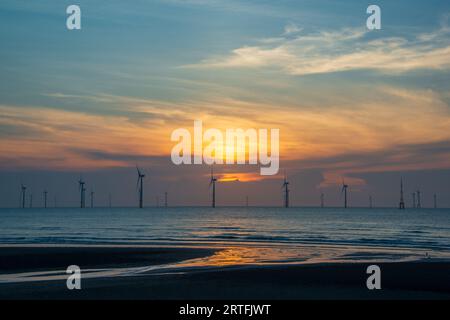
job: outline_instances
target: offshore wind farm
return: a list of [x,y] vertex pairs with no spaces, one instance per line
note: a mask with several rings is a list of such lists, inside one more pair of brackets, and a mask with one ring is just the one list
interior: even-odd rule
[[[298,287],[324,277],[332,284],[342,272],[350,272],[347,285],[342,288],[351,292],[349,296],[370,298],[367,293],[353,288],[359,277],[355,269],[374,262],[392,270],[397,279],[379,298],[393,295],[397,298],[408,297],[447,297],[447,289],[442,289],[439,284],[450,258],[450,238],[448,234],[450,219],[450,209],[438,207],[437,193],[429,193],[428,206],[422,206],[423,193],[416,183],[408,185],[408,180],[401,176],[397,177],[397,200],[390,206],[375,206],[372,194],[346,182],[349,178],[341,178],[342,183],[332,188],[317,188],[317,204],[309,206],[294,205],[301,183],[290,184],[294,173],[286,171],[273,178],[273,192],[278,195],[278,205],[260,205],[245,194],[245,202],[234,205],[223,204],[221,198],[230,186],[242,183],[236,174],[231,174],[219,165],[203,167],[200,174],[204,200],[203,205],[169,204],[169,189],[172,200],[178,197],[171,184],[166,184],[155,192],[153,175],[155,170],[138,166],[128,168],[127,174],[136,184],[130,184],[135,205],[127,206],[114,205],[114,198],[109,189],[95,188],[88,172],[72,179],[73,191],[78,200],[74,206],[55,201],[54,206],[48,206],[47,197],[52,195],[50,184],[42,179],[38,180],[47,187],[42,191],[42,205],[26,204],[29,189],[25,183],[19,185],[19,208],[0,208],[0,289],[0,299],[69,298],[68,292],[52,285],[60,277],[52,274],[68,263],[76,263],[90,270],[88,288],[96,289],[83,291],[81,298],[147,298],[151,299],[208,298],[245,298],[257,296],[268,298],[337,298],[341,291],[315,287],[313,296],[309,291],[294,289],[281,283],[266,285],[263,292],[256,290],[267,275],[277,280],[289,274]],[[231,282],[235,290],[224,290],[202,286],[195,274],[206,276],[203,271],[207,272],[207,277],[224,277],[222,287],[227,289]],[[412,265],[416,273],[424,277],[431,272],[440,276],[424,285],[411,286],[407,279]],[[353,193],[366,193],[370,203],[360,206],[351,204]],[[242,286],[248,267],[255,282]],[[404,193],[412,190],[413,200],[409,206],[405,204]],[[107,200],[103,203],[94,202],[94,194]],[[180,273],[186,274],[182,279],[166,281]],[[326,197],[336,199],[335,206],[326,202]],[[89,189],[90,205],[86,207],[86,193]],[[427,290],[427,294],[414,294],[418,290]],[[160,287],[157,291],[149,289],[156,284]],[[163,270],[165,277],[156,275]]]
[[[83,1],[69,5],[56,0],[27,1],[5,0],[0,1],[0,259],[0,300],[17,299],[215,299],[245,300],[265,299],[450,299],[450,55],[450,5],[448,1],[383,1],[369,6],[357,0],[340,1],[168,0],[127,2],[114,0]],[[81,289],[66,282],[81,273]],[[381,287],[370,282],[377,279],[381,271]]]
[[[209,183],[208,187],[210,191],[211,203],[212,208],[216,208],[216,183],[222,183],[239,182],[238,178],[234,177],[230,179],[229,174],[215,175],[212,165],[210,169]],[[144,179],[146,176],[138,166],[136,166],[137,174],[136,189],[137,193],[137,208],[144,208],[145,197],[144,194]],[[289,182],[285,171],[281,187],[282,189],[280,205],[285,208],[290,208],[290,193]],[[77,182],[80,197],[79,208],[86,208],[86,184],[81,175]],[[345,209],[349,207],[348,198],[348,192],[349,186],[342,178],[342,187],[340,193],[343,200],[342,207]],[[418,190],[412,193],[412,204],[410,208],[421,208],[421,191]],[[400,193],[398,209],[403,209],[407,208],[404,198],[404,192],[403,177],[400,177]],[[19,197],[19,207],[25,208],[26,186],[21,183]],[[316,206],[321,208],[325,208],[325,194],[321,191],[319,201]],[[438,209],[437,192],[432,195],[432,200],[430,208]],[[43,196],[42,207],[47,208],[48,189],[43,189]],[[90,197],[90,208],[94,208],[94,191],[91,186]],[[164,207],[168,207],[168,191],[163,192],[164,203]],[[368,194],[369,201],[368,208],[374,208],[372,194]],[[99,207],[111,206],[111,200],[109,194],[108,202]],[[249,207],[248,197],[246,195],[245,207]],[[254,206],[259,206],[264,207],[264,205],[258,205],[258,203],[254,203]],[[184,206],[186,205],[180,204],[177,206]],[[159,207],[159,200],[156,206]],[[159,195],[154,196],[159,199]],[[355,206],[359,208],[364,206]],[[54,206],[56,208],[56,200]]]

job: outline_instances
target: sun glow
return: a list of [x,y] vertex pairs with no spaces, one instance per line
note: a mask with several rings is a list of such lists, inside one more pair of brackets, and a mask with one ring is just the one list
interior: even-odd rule
[[[193,138],[188,129],[183,128],[179,128],[173,131],[171,135],[171,141],[177,142],[172,149],[171,154],[172,162],[177,165],[200,165],[204,163],[208,165],[220,164],[235,165],[233,164],[243,165],[247,164],[252,165],[261,164],[260,175],[274,175],[278,173],[279,167],[279,129],[253,129],[227,128],[224,135],[220,130],[214,128],[203,131],[203,124],[201,120],[194,120]],[[268,144],[268,138],[270,135],[270,147]],[[203,147],[206,140],[207,146]],[[222,160],[225,155],[225,162]]]

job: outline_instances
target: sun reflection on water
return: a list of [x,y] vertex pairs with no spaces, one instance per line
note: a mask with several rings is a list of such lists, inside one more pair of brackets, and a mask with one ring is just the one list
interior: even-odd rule
[[[375,260],[381,262],[406,261],[419,260],[426,257],[426,251],[391,248],[383,248],[361,247],[357,249],[343,246],[288,246],[250,246],[246,245],[229,247],[218,250],[211,256],[184,261],[177,264],[178,267],[223,267],[232,266],[255,265],[292,264],[333,263],[346,262],[370,262]],[[441,257],[442,253],[434,252],[434,257]]]

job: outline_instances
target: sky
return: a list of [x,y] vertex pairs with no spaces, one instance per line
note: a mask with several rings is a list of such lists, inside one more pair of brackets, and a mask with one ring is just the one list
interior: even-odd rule
[[[291,204],[301,206],[318,206],[323,191],[326,205],[342,206],[341,180],[349,185],[350,206],[367,206],[369,195],[377,206],[398,206],[400,177],[404,180],[406,205],[411,206],[411,193],[421,189],[423,206],[433,206],[433,194],[437,194],[439,206],[450,207],[450,5],[447,1],[325,1],[151,0],[41,1],[1,0],[0,6],[0,207],[19,206],[20,183],[26,184],[28,195],[34,194],[34,206],[42,206],[43,190],[49,190],[49,199],[61,206],[78,206],[78,180],[81,174],[89,191],[94,190],[96,206],[106,205],[110,194],[114,206],[137,206],[136,164],[145,171],[145,205],[152,206],[168,191],[170,205],[209,205],[210,198],[208,165],[174,166],[169,155],[174,144],[170,139],[172,131],[178,128],[192,129],[194,120],[202,120],[205,128],[280,129],[280,174],[276,176],[259,176],[259,166],[218,165],[214,167],[219,178],[240,181],[218,183],[217,205],[243,205],[247,195],[251,205],[281,206],[283,172],[287,172],[291,187]],[[66,9],[71,3],[81,6],[82,30],[69,31],[66,27]],[[369,31],[366,27],[367,6],[375,3],[381,7],[382,29]]]

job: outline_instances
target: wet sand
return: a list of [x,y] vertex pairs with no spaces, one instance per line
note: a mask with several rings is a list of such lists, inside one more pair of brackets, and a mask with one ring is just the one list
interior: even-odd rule
[[49,270],[64,270],[70,265],[78,265],[81,269],[94,268],[122,268],[171,263],[191,259],[203,257],[213,254],[216,250],[203,248],[165,248],[143,247],[133,247],[79,246],[80,247],[72,246],[64,247],[58,246],[48,247],[34,246],[26,247],[13,246],[9,247],[0,247],[0,274],[38,271]]
[[[135,276],[82,279],[82,290],[67,290],[65,280],[0,284],[0,299],[175,299],[179,300],[183,299],[450,299],[450,263],[426,261],[419,262],[380,263],[382,274],[382,290],[369,291],[366,287],[366,273],[367,263],[350,263],[303,265],[245,266],[202,268],[194,268],[182,273],[152,273]],[[0,248],[1,273],[10,272],[24,267],[24,260],[34,261],[34,267],[45,269],[64,267],[74,262],[65,255],[81,258],[76,262],[81,266],[99,267],[105,265],[118,267],[122,266],[160,264],[209,255],[213,250],[182,248],[171,249],[101,248],[91,248],[88,254],[79,248],[42,248],[38,249]]]

